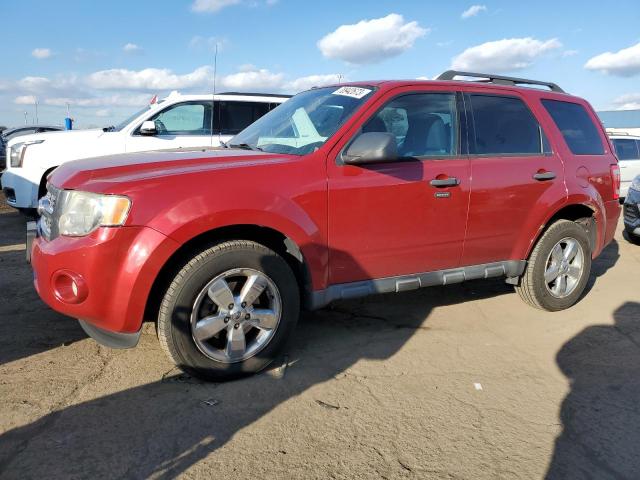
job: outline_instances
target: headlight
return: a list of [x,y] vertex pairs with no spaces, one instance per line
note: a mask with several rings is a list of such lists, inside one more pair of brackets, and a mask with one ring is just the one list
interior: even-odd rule
[[629,188],[634,190],[640,192],[640,175],[638,176],[636,176],[632,182],[632,183]]
[[11,167],[19,168],[22,167],[25,152],[27,147],[30,145],[40,144],[44,142],[44,140],[31,140],[28,141],[17,143],[13,145],[8,149],[9,153],[10,163]]
[[58,234],[69,236],[85,236],[100,227],[110,227],[123,225],[130,210],[131,202],[126,196],[106,195],[76,191],[62,191],[57,205],[58,227]]

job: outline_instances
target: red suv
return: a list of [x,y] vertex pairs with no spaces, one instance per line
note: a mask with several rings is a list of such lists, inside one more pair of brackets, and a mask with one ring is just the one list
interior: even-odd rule
[[238,134],[225,149],[136,153],[70,162],[56,169],[49,179],[47,195],[40,200],[37,233],[30,248],[37,292],[55,310],[79,319],[86,332],[100,343],[118,348],[135,346],[144,320],[156,320],[160,343],[171,359],[187,372],[211,380],[228,379],[259,371],[272,361],[294,329],[302,303],[313,310],[335,300],[491,277],[505,277],[529,305],[551,311],[568,308],[579,299],[587,283],[592,261],[613,238],[620,212],[618,164],[603,128],[588,102],[565,93],[556,85],[516,78],[448,71],[436,81],[379,81],[315,88],[295,96]]

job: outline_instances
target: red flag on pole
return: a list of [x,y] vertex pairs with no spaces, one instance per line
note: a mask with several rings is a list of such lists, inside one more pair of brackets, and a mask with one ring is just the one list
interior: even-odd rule
[[154,95],[151,99],[150,101],[150,105],[156,104],[158,99],[157,96],[158,95]]

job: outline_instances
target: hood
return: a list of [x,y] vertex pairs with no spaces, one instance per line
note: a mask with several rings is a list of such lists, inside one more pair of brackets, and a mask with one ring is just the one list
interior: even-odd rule
[[102,129],[91,129],[87,130],[81,130],[57,131],[38,133],[26,135],[18,136],[11,139],[6,143],[9,147],[15,144],[25,142],[32,140],[44,140],[48,142],[55,141],[65,142],[77,138],[98,138],[104,133]]
[[144,181],[158,179],[164,177],[172,177],[207,171],[224,170],[232,168],[242,168],[294,161],[300,157],[292,155],[284,155],[237,149],[215,148],[193,148],[129,153],[78,160],[65,163],[56,169],[48,179],[56,186],[67,189],[81,189],[101,193],[115,193],[122,192],[123,185],[129,185]]

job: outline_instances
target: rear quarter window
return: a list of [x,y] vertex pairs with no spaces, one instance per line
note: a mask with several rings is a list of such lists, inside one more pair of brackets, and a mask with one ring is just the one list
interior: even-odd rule
[[576,155],[604,155],[604,147],[597,127],[588,113],[582,105],[574,103],[547,99],[543,99],[542,103],[561,132],[566,143],[572,153]]

